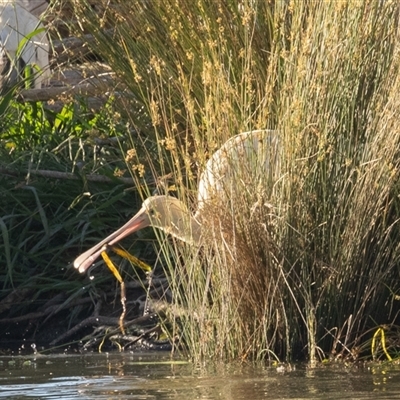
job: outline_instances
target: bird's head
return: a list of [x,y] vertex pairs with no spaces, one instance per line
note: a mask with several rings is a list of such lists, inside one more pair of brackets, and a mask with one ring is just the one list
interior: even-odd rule
[[198,224],[193,222],[189,212],[185,205],[175,197],[163,195],[149,197],[144,201],[140,210],[123,226],[96,245],[75,259],[74,266],[81,272],[86,271],[100,255],[106,246],[112,246],[127,236],[144,228],[150,226],[156,227],[178,238],[192,244],[193,240],[192,230],[196,229],[196,238],[197,236]]

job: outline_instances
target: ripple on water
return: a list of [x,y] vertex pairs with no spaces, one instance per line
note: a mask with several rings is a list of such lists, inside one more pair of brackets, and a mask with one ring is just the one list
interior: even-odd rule
[[166,354],[142,354],[111,353],[107,354],[31,356],[0,357],[0,397],[13,400],[26,399],[127,399],[246,399],[322,399],[326,400],[341,399],[361,400],[374,399],[400,399],[400,367],[394,366],[367,368],[347,368],[343,365],[310,369],[303,365],[298,365],[294,370],[278,369],[264,366],[236,365],[210,365],[200,368],[183,361],[171,361]]

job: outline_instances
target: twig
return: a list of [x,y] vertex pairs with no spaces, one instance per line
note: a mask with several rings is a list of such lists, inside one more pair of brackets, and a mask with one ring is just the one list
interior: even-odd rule
[[[35,175],[50,178],[56,179],[79,180],[83,178],[79,175],[67,172],[54,171],[50,170],[30,170],[29,173],[31,175]],[[110,178],[106,176],[102,175],[94,174],[88,174],[84,176],[86,180],[96,182],[106,183],[110,183],[115,181],[119,181],[127,185],[132,185],[134,182],[132,178],[126,177],[116,177]],[[8,175],[17,177],[19,176],[26,175],[28,172],[21,173],[17,171],[8,168],[0,167],[0,174]]]
[[[87,318],[82,321],[66,332],[55,339],[50,343],[50,346],[53,346],[63,341],[77,332],[83,328],[90,325],[93,326],[105,325],[114,326],[119,326],[119,318],[99,316],[100,315],[94,315]],[[150,314],[144,317],[140,317],[130,321],[126,321],[124,324],[124,328],[134,325],[150,320],[156,316],[155,314]]]

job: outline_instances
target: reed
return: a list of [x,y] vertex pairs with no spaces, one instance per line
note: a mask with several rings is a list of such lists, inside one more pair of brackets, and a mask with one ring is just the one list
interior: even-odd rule
[[[141,134],[133,139],[128,163],[139,186],[149,174],[158,177],[171,173],[179,198],[194,208],[197,179],[211,153],[234,134],[254,129],[271,128],[279,132],[279,173],[272,176],[238,176],[238,185],[228,204],[210,210],[209,238],[202,248],[192,248],[159,235],[159,243],[166,259],[176,304],[180,307],[171,336],[179,336],[193,358],[276,358],[289,360],[304,356],[313,361],[330,356],[356,358],[361,347],[375,327],[398,325],[399,257],[399,117],[399,4],[390,1],[292,2],[225,1],[221,2],[173,0],[160,2],[126,1],[104,2],[100,18],[84,1],[75,1],[76,15],[96,37],[95,51],[109,63],[129,93],[120,102],[125,105],[124,114],[129,118],[129,107],[143,108],[151,121],[137,119],[129,121]],[[112,36],[97,27],[106,24],[114,27]]]

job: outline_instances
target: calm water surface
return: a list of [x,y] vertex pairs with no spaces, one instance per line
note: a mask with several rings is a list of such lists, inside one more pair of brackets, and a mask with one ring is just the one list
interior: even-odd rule
[[291,370],[265,366],[233,365],[207,365],[203,367],[197,367],[183,361],[171,361],[166,354],[141,354],[112,353],[107,354],[32,356],[0,356],[0,398],[11,399],[160,399],[309,399],[400,399],[400,366],[384,365],[369,367],[347,367],[340,365],[310,369],[303,365],[298,365]]

